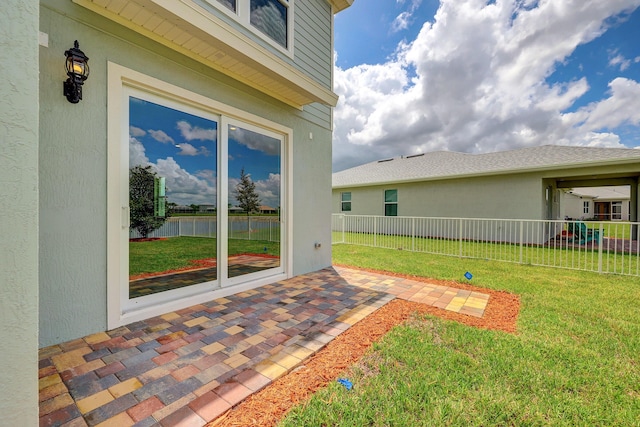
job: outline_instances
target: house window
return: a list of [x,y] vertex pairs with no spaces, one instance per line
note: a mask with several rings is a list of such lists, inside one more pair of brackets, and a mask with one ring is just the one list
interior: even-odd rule
[[612,215],[611,219],[614,220],[621,220],[622,218],[622,203],[621,201],[611,202],[611,209]]
[[589,203],[588,201],[584,201],[583,204],[583,212],[584,214],[588,214],[589,212]]
[[220,3],[226,7],[230,10],[234,12],[236,12],[236,0],[216,0]]
[[341,194],[341,211],[344,212],[350,212],[351,210],[351,192],[344,192],[342,193]]
[[291,52],[292,16],[292,12],[293,0],[204,0],[236,19],[249,29],[263,37],[266,41],[281,49]]
[[288,11],[288,1],[284,0],[250,0],[250,23],[259,30],[283,47],[287,49]]
[[384,204],[385,212],[385,216],[397,216],[398,208],[398,201],[397,190],[396,189],[392,190],[385,190],[385,206]]

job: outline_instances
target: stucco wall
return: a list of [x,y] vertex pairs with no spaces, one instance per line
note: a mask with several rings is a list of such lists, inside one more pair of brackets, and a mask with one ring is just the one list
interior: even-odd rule
[[540,176],[529,174],[519,175],[484,177],[391,185],[340,189],[334,189],[332,204],[334,213],[340,212],[340,194],[345,191],[352,191],[352,211],[348,214],[359,215],[384,215],[384,190],[398,189],[398,216],[485,218],[528,219],[541,219],[544,211],[542,193],[542,180]]
[[1,219],[0,224],[0,234],[2,241],[0,248],[0,339],[2,346],[0,353],[0,383],[2,387],[0,394],[0,426],[34,426],[38,424],[38,354],[37,350],[38,304],[38,276],[37,272],[38,246],[38,79],[38,2],[34,0],[7,0],[0,3],[0,61],[2,70],[0,84],[0,198]]
[[[291,163],[295,175],[293,189],[294,244],[293,271],[297,274],[322,268],[331,264],[329,242],[320,250],[314,249],[313,242],[330,231],[330,184],[331,144],[330,123],[319,126],[305,119],[305,112],[291,108],[206,67],[102,18],[72,3],[45,0],[41,13],[40,29],[49,35],[50,46],[41,52],[41,150],[40,244],[42,256],[40,261],[41,293],[41,345],[48,345],[106,329],[106,268],[107,134],[107,62],[110,61],[292,128],[294,137]],[[64,51],[77,39],[90,60],[91,74],[83,89],[83,99],[79,105],[69,104],[62,95]],[[326,185],[326,191],[316,191],[318,185]]]
[[[572,194],[563,192],[561,195],[561,217],[568,217],[574,219],[594,218],[594,204],[592,198],[588,197],[582,197]],[[589,208],[588,213],[584,213],[584,202],[589,202]]]

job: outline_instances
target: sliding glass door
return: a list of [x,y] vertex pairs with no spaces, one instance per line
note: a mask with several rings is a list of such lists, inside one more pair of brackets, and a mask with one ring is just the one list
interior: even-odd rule
[[282,153],[285,140],[283,135],[258,126],[140,91],[130,89],[126,100],[128,136],[122,151],[129,153],[120,173],[127,176],[121,197],[127,208],[128,220],[123,245],[128,274],[123,306],[130,309],[150,306],[284,272],[281,253],[284,229],[282,225],[283,188],[282,183]]

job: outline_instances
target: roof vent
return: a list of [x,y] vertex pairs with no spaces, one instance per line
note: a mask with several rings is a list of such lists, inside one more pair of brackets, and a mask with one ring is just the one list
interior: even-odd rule
[[378,163],[386,162],[394,160],[392,159],[394,158],[390,158],[386,159],[378,160]]
[[412,158],[424,156],[424,153],[419,153],[421,154],[418,154],[406,156],[407,159]]

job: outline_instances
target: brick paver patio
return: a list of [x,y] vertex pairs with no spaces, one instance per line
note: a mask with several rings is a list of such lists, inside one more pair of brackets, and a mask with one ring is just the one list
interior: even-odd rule
[[490,296],[484,294],[352,269],[333,267],[198,305],[40,350],[40,426],[86,426],[202,426],[297,366],[351,326],[395,298],[410,300],[481,318]]

